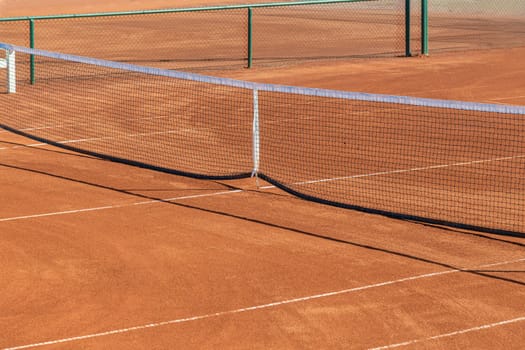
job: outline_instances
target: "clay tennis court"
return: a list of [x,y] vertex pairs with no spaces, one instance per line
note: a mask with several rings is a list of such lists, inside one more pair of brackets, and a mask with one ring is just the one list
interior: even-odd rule
[[[99,349],[187,348],[278,349],[370,349],[374,348],[445,349],[452,348],[521,349],[525,331],[525,242],[523,238],[474,232],[393,219],[304,201],[253,179],[216,181],[197,180],[114,163],[42,144],[3,130],[0,134],[0,272],[0,348]],[[524,48],[433,54],[427,57],[300,62],[247,69],[214,70],[213,74],[238,79],[289,85],[493,103],[525,105],[525,67],[522,62]],[[2,16],[26,14],[31,10],[47,13],[131,10],[136,3],[123,0],[96,8],[73,8],[70,1],[49,2],[49,8],[17,8],[8,1],[1,3]],[[167,6],[157,1],[153,6]]]

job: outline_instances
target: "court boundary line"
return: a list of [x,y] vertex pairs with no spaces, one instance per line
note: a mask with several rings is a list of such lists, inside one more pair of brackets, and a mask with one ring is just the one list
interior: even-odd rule
[[14,146],[6,147],[0,147],[0,150],[11,150],[23,148],[35,148],[45,146],[50,146],[49,144],[45,143],[30,143],[32,144],[27,144]]
[[[518,96],[503,97],[495,98],[491,98],[490,101],[498,101],[505,100],[521,98],[525,98],[525,95],[522,95]],[[491,102],[493,103],[495,102]]]
[[[58,344],[69,342],[78,341],[124,333],[176,324],[213,318],[270,308],[329,297],[361,291],[381,287],[388,286],[405,282],[434,277],[448,274],[480,269],[511,264],[525,261],[525,257],[519,259],[488,264],[469,268],[453,269],[423,274],[382,282],[352,288],[300,297],[251,306],[235,309],[200,315],[141,325],[78,336],[71,337],[29,344],[0,349],[1,350],[19,350]],[[485,329],[491,325],[486,325],[468,329],[471,331]],[[512,319],[492,324],[495,326],[511,323]],[[447,334],[451,335],[466,333],[465,329]],[[520,321],[525,320],[525,316],[518,318]],[[378,350],[384,348],[374,348]],[[425,341],[421,339],[419,342]]]
[[[68,121],[63,122],[62,124],[46,125],[31,127],[21,128],[20,131],[27,132],[27,131],[50,130],[54,130],[63,128],[89,125],[89,123],[76,120],[72,121]],[[154,120],[166,118],[170,118],[170,115],[163,115],[161,116],[140,118],[126,119],[126,122],[130,122],[148,120]],[[11,132],[5,129],[0,129],[0,134],[5,133],[9,133]]]
[[[386,171],[364,174],[359,174],[340,177],[305,181],[293,183],[290,185],[304,185],[328,182],[343,180],[362,178],[396,174],[430,170],[461,166],[466,166],[475,164],[479,164],[502,161],[525,158],[525,155],[518,155],[516,156],[501,157],[481,160],[468,161],[466,162],[458,162],[449,164],[445,164],[431,165],[424,167],[418,167],[406,169],[398,169]],[[272,185],[270,186],[265,186],[259,187],[262,189],[266,189],[275,188],[276,186]]]
[[52,212],[19,216],[0,218],[0,222],[4,222],[46,217],[63,215],[80,213],[97,211],[122,208],[143,205],[167,202],[171,202],[179,200],[218,196],[223,195],[244,192],[242,189],[234,189],[236,190],[221,191],[204,194],[189,195],[163,199],[154,199],[150,200],[124,204],[109,205],[96,207],[76,209],[72,210]]
[[430,337],[411,340],[400,343],[393,344],[372,348],[368,350],[382,350],[396,348],[420,343],[444,338],[477,331],[488,329],[504,325],[525,321],[525,316],[515,318],[498,322],[487,324],[466,329],[459,330]]

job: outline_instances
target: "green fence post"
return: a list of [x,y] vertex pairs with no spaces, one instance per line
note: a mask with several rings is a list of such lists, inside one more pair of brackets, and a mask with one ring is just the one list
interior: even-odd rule
[[421,29],[422,39],[421,37],[422,45],[421,43],[422,50],[422,54],[424,55],[428,55],[429,53],[429,38],[428,29],[429,25],[428,16],[428,0],[422,0],[421,7]]
[[411,38],[411,1],[409,0],[405,0],[405,56],[410,58],[411,54],[411,42],[410,44]]
[[[34,48],[35,47],[34,28],[34,19],[30,17],[29,22],[29,44],[30,48]],[[35,59],[34,55],[30,55],[30,82],[31,84],[35,84]]]
[[248,29],[247,46],[248,44],[247,51],[247,56],[248,54],[247,61],[247,68],[252,68],[253,50],[252,34],[253,29],[252,20],[252,7],[248,8]]

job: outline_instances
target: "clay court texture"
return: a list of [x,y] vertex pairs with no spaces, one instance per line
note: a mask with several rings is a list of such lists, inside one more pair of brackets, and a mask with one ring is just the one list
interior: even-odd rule
[[[134,167],[48,145],[5,130],[0,130],[0,349],[272,349],[522,349],[525,336],[525,241],[523,236],[499,235],[397,219],[305,201],[255,179],[201,180]],[[506,23],[507,33],[489,31],[496,41],[485,41],[476,35],[461,43],[437,28],[431,29],[430,56],[323,59],[325,52],[301,51],[308,59],[269,57],[276,52],[255,51],[254,67],[246,69],[243,61],[183,61],[182,70],[252,82],[496,104],[525,106],[525,33],[508,35],[525,29],[510,18]],[[0,17],[144,9],[146,3],[129,0],[94,2],[64,0],[28,1],[0,0]],[[36,104],[41,116],[61,108],[53,103],[59,98],[32,100],[22,87],[17,95],[20,112]],[[146,2],[149,8],[185,7],[224,4],[218,1],[156,1]],[[486,21],[476,19],[460,30],[478,34]],[[162,68],[173,68],[182,61],[155,62]],[[119,50],[120,40],[112,38],[119,56],[129,54],[124,46]],[[108,53],[95,44],[82,52]],[[55,85],[56,91],[67,97],[68,85]],[[124,97],[114,105],[132,105],[137,102]],[[185,54],[197,56],[204,48],[189,48]],[[277,160],[284,167],[295,160],[284,156]],[[432,48],[432,31],[441,38]],[[108,20],[98,25],[111,29],[113,24]],[[13,99],[14,95],[0,94],[0,99]],[[522,208],[515,208],[518,216],[523,221]],[[476,46],[470,50],[457,50],[466,45]],[[90,34],[82,30],[79,41]],[[286,45],[281,43],[280,53],[286,52]],[[345,55],[335,49],[331,56]],[[493,147],[505,151],[504,144]],[[513,195],[522,199],[523,191]]]

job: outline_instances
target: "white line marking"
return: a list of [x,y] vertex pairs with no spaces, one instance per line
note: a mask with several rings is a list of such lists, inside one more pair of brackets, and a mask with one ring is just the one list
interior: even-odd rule
[[[91,138],[76,139],[57,141],[55,143],[62,144],[80,143],[87,142],[91,142],[105,140],[113,140],[129,138],[157,135],[171,134],[183,132],[190,132],[194,130],[188,128],[186,129],[181,129],[164,131],[160,131],[143,133],[127,134],[123,134],[112,136],[95,137]],[[13,148],[20,147],[21,146],[16,146]]]
[[375,288],[431,277],[471,270],[476,270],[491,267],[511,264],[525,261],[525,257],[517,260],[493,263],[479,266],[468,269],[454,269],[414,276],[358,287],[337,291],[279,301],[242,308],[195,316],[148,324],[113,330],[85,335],[72,337],[13,347],[1,349],[2,350],[17,350],[38,347],[88,339],[124,333],[151,328],[212,318],[258,310],[271,308],[289,304],[307,301],[360,291]]
[[454,336],[466,333],[473,332],[481,330],[488,329],[499,326],[515,323],[525,321],[525,317],[519,317],[514,319],[506,320],[502,321],[470,328],[456,331],[448,333],[415,340],[408,341],[400,343],[383,346],[369,349],[370,350],[380,350],[389,349],[406,346],[428,341]]
[[493,98],[489,99],[489,101],[496,101],[505,100],[521,98],[525,98],[525,95],[521,95],[523,96],[513,96],[509,97]]
[[[33,127],[29,127],[18,129],[24,132],[41,130],[52,129],[57,129],[64,128],[81,126],[86,125],[92,125],[92,123],[77,121],[71,120],[73,121],[66,122],[62,124],[46,125],[39,126]],[[113,119],[113,121],[120,122],[129,123],[137,121],[152,120],[170,118],[170,115],[163,115],[161,116],[149,117],[126,119]],[[0,133],[6,133],[10,131],[2,129]],[[102,124],[100,121],[98,124]]]
[[[448,87],[450,88],[430,89],[422,91],[413,91],[405,93],[404,94],[408,96],[416,96],[421,93],[423,92],[426,94],[436,92],[441,92],[445,91],[449,92],[455,90],[465,91],[463,87]],[[493,86],[491,85],[480,85],[476,87],[482,91],[484,91],[483,88],[490,88]],[[479,103],[483,103],[483,100],[482,102]]]
[[34,144],[16,145],[18,146],[4,147],[0,148],[0,150],[15,149],[27,147],[37,147],[46,146],[50,144],[44,143],[32,143]]
[[188,199],[217,196],[235,193],[243,192],[243,190],[231,190],[225,191],[203,194],[191,195],[171,198],[145,201],[119,205],[111,205],[98,207],[86,208],[74,210],[62,211],[37,214],[13,217],[0,218],[0,222],[12,221],[45,217],[63,215],[79,213],[121,208],[134,206],[151,204],[165,202],[169,202]]
[[[214,130],[211,128],[181,128],[179,129],[163,131],[156,131],[140,133],[128,134],[124,133],[112,136],[93,137],[91,138],[74,139],[58,141],[53,141],[57,144],[68,144],[77,143],[92,142],[106,140],[114,140],[147,136],[160,135],[192,133],[192,132],[206,130]],[[0,148],[0,150],[12,149],[16,149],[26,147],[38,147],[40,146],[51,145],[47,143],[37,143],[35,144],[30,144],[14,146],[7,148]]]
[[[404,173],[411,172],[431,170],[459,166],[465,166],[469,165],[493,162],[517,159],[525,158],[525,155],[516,155],[518,156],[501,157],[489,159],[471,161],[465,162],[461,162],[449,164],[443,164],[424,167],[419,167],[407,169],[399,169],[374,173],[360,174],[353,175],[341,177],[332,178],[306,181],[294,183],[291,185],[303,185],[327,182],[360,178]],[[268,189],[275,188],[275,186],[267,186],[259,187],[262,189]]]

